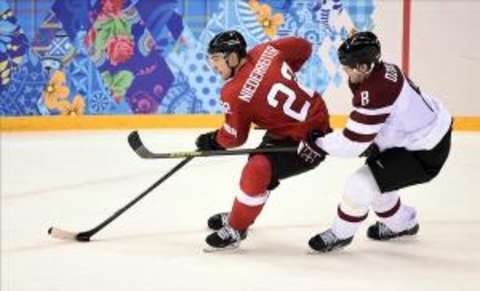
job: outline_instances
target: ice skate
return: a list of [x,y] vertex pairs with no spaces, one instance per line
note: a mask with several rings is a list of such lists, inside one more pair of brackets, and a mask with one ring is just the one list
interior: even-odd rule
[[[399,212],[394,220],[388,220],[391,222],[383,222],[379,221],[369,227],[367,231],[367,236],[373,240],[377,240],[384,241],[403,236],[412,236],[418,233],[419,227],[416,217],[416,212],[414,208],[408,206],[404,206]],[[391,223],[397,226],[396,229],[392,227]]]
[[374,240],[378,240],[383,241],[403,236],[412,236],[417,234],[419,229],[419,224],[417,223],[412,227],[400,232],[395,232],[392,230],[385,224],[381,222],[377,222],[373,225],[372,225],[368,228],[367,235],[370,238]]
[[339,239],[330,229],[326,231],[316,235],[309,240],[309,246],[314,250],[318,252],[324,253],[343,248],[352,242],[353,237],[348,238],[344,239]]
[[239,230],[233,229],[228,223],[217,231],[207,236],[206,241],[209,247],[204,249],[205,252],[212,252],[224,250],[235,249],[239,247],[241,240],[246,239],[246,230]]
[[208,219],[207,224],[209,228],[216,231],[219,230],[227,224],[229,216],[229,212],[223,212],[221,213],[220,213],[213,215]]
[[[229,212],[223,212],[211,216],[208,220],[207,223],[208,227],[213,230],[219,230],[228,224],[229,214]],[[241,232],[241,238],[242,240],[246,238],[246,231],[242,231],[244,232]]]

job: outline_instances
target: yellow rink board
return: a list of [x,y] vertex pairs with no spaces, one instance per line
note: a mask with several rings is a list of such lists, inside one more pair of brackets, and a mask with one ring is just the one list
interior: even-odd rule
[[[24,117],[4,117],[0,118],[0,131],[4,132],[27,131],[64,130],[118,129],[148,129],[171,128],[213,128],[221,126],[223,119],[223,115],[130,115],[126,116],[46,116]],[[480,117],[460,117],[455,117],[454,130],[467,131],[480,131]],[[341,128],[345,126],[347,116],[335,115],[330,117],[333,128]]]

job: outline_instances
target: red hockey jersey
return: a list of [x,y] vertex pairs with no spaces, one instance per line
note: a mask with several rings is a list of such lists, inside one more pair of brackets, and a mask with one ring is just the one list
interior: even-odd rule
[[328,111],[320,94],[302,86],[298,81],[295,74],[308,59],[312,51],[311,44],[302,38],[289,37],[256,46],[248,52],[247,61],[239,70],[235,76],[225,84],[221,92],[221,101],[225,110],[225,122],[217,135],[217,142],[224,147],[229,148],[242,145],[246,140],[252,123],[264,129],[272,136],[278,138],[289,138],[299,141],[305,138],[308,132],[313,129],[325,131],[329,129]]

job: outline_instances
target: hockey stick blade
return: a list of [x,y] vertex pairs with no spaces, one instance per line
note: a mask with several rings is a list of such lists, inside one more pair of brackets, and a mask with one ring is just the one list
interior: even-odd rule
[[133,131],[129,134],[128,138],[128,142],[131,148],[141,156],[144,155],[148,155],[148,151],[143,144],[137,131]]
[[93,228],[87,231],[77,233],[60,229],[59,228],[51,227],[48,230],[48,234],[55,238],[65,240],[70,240],[75,241],[86,242],[90,241],[91,237],[100,231],[142,199],[166,180],[183,167],[193,159],[192,157],[188,157],[179,163],[145,190],[125,205],[119,209],[106,219],[99,224]]
[[261,148],[248,149],[226,150],[198,151],[170,152],[172,153],[154,153],[149,150],[143,143],[137,131],[134,131],[129,134],[128,138],[128,142],[130,146],[136,153],[140,157],[144,159],[171,159],[180,158],[197,157],[218,156],[237,155],[241,155],[255,153],[262,153],[285,152],[296,152],[298,147],[283,147]]
[[90,241],[90,236],[92,235],[88,232],[83,232],[77,233],[60,229],[55,227],[50,227],[48,230],[48,234],[54,238],[64,240],[70,240],[75,241],[86,242]]
[[[146,148],[141,139],[138,133],[138,131],[133,131],[129,134],[128,138],[128,142],[130,146],[135,152],[136,154],[142,158],[146,159],[163,158],[171,158],[170,154],[159,154],[162,156],[158,157],[158,154],[155,154]],[[193,157],[196,155],[185,155],[179,157],[186,157],[190,156]]]
[[[146,148],[141,139],[137,131],[133,131],[129,134],[128,138],[128,142],[130,146],[135,152],[136,154],[142,158],[147,159],[157,158],[154,153],[153,153]],[[167,156],[163,158],[168,158]]]

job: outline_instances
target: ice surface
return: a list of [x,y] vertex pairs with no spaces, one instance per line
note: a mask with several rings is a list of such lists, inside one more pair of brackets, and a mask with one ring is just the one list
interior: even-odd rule
[[[355,168],[362,164],[361,160],[329,159],[315,171],[283,181],[280,187],[272,193],[266,207],[240,248],[234,252],[204,253],[207,217],[217,212],[228,210],[238,189],[238,181],[246,156],[196,158],[114,222],[96,235],[90,243],[68,242],[51,239],[46,230],[53,225],[70,231],[83,231],[94,227],[144,190],[175,165],[180,160],[142,160],[131,151],[126,140],[129,131],[81,131],[77,132],[1,133],[1,291],[63,291],[108,290],[122,291],[165,290],[346,290],[350,291],[375,290],[457,290],[480,290],[480,194],[477,187],[480,180],[480,133],[454,133],[451,155],[444,169],[432,183],[405,189],[401,200],[417,208],[420,221],[419,237],[387,242],[377,242],[366,239],[366,227],[376,219],[371,214],[350,247],[342,251],[325,255],[311,255],[306,242],[312,235],[325,229],[332,221],[345,179]],[[139,132],[147,146],[158,152],[191,150],[196,136],[203,130],[144,130]],[[254,147],[260,141],[261,131],[255,131],[246,146]]]

